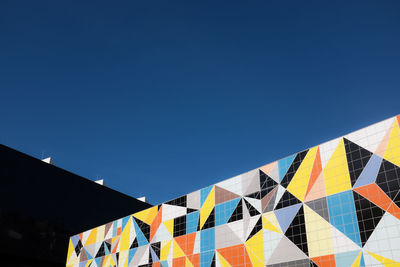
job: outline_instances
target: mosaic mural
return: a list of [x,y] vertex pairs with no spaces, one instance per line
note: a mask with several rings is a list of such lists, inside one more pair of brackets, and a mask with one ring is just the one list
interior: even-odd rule
[[400,115],[344,136],[314,147],[216,184],[71,237],[67,257],[66,266],[154,266],[158,267],[183,266],[198,267],[223,266],[321,266],[400,266],[400,130],[399,125]]

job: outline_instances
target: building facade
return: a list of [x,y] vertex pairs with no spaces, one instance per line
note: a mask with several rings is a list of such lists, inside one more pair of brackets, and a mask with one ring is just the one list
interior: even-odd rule
[[303,151],[248,172],[150,208],[71,237],[67,258],[66,266],[154,266],[159,267],[192,266],[197,267],[224,266],[328,266],[400,266],[400,115]]

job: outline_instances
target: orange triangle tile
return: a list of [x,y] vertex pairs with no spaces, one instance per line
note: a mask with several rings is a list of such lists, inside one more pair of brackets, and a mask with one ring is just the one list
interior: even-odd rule
[[174,258],[172,263],[173,267],[185,267],[186,265],[186,258],[184,255],[183,257],[175,258]]
[[150,227],[150,241],[152,240],[158,229],[162,221],[162,204],[159,210]]
[[118,246],[118,242],[119,244],[120,240],[119,238],[116,242],[115,246],[112,252],[110,253],[116,253]]
[[389,212],[391,214],[397,218],[399,218],[400,216],[400,209],[393,202],[384,192],[379,186],[374,183],[367,185],[358,188],[352,189],[382,209]]
[[317,153],[315,158],[313,167],[308,185],[308,187],[306,191],[306,196],[308,194],[315,183],[317,179],[322,171],[322,164],[321,162],[320,151],[318,147]]
[[398,219],[400,220],[400,209],[393,201],[392,203],[389,207],[387,211],[388,212]]
[[195,255],[191,255],[187,256],[187,257],[191,263],[192,263],[194,267],[200,267],[200,254],[193,254]]
[[152,265],[152,267],[160,267],[160,262],[154,262]]
[[242,267],[248,266],[252,266],[252,264],[250,258],[247,253],[246,247],[242,244],[234,246],[225,248],[217,249],[217,250],[228,262],[230,264],[233,266],[244,266]]
[[304,202],[305,202],[321,198],[326,196],[325,184],[324,179],[324,178],[322,170],[319,175],[311,189],[306,196],[304,200]]
[[374,183],[368,185],[362,186],[358,188],[352,189],[382,209],[386,211],[389,207],[392,201],[391,200],[379,187],[379,186]]
[[335,258],[336,257],[332,254],[330,255],[328,255],[317,257],[312,258],[312,261],[318,265],[320,267],[336,267]]
[[186,255],[190,255],[193,253],[195,240],[196,234],[196,232],[193,233],[181,236],[174,238],[176,242],[177,242],[179,246],[185,254]]

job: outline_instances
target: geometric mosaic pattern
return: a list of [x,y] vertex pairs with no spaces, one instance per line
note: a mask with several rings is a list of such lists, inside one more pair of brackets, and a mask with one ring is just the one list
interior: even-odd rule
[[400,266],[400,115],[301,152],[216,184],[71,237],[67,257],[67,266],[151,266],[162,267],[189,266],[193,267],[228,266],[317,266],[321,267],[346,266]]

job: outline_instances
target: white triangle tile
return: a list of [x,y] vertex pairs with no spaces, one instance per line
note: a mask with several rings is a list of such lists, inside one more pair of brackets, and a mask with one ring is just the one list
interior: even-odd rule
[[379,222],[375,229],[364,246],[364,249],[395,261],[400,262],[400,221],[389,213],[387,211]]
[[261,200],[256,199],[247,197],[244,198],[259,212],[262,213],[261,208]]
[[332,225],[331,230],[332,236],[332,240],[334,252],[335,254],[345,252],[356,250],[360,250],[360,247],[349,238],[340,231],[334,227]]

